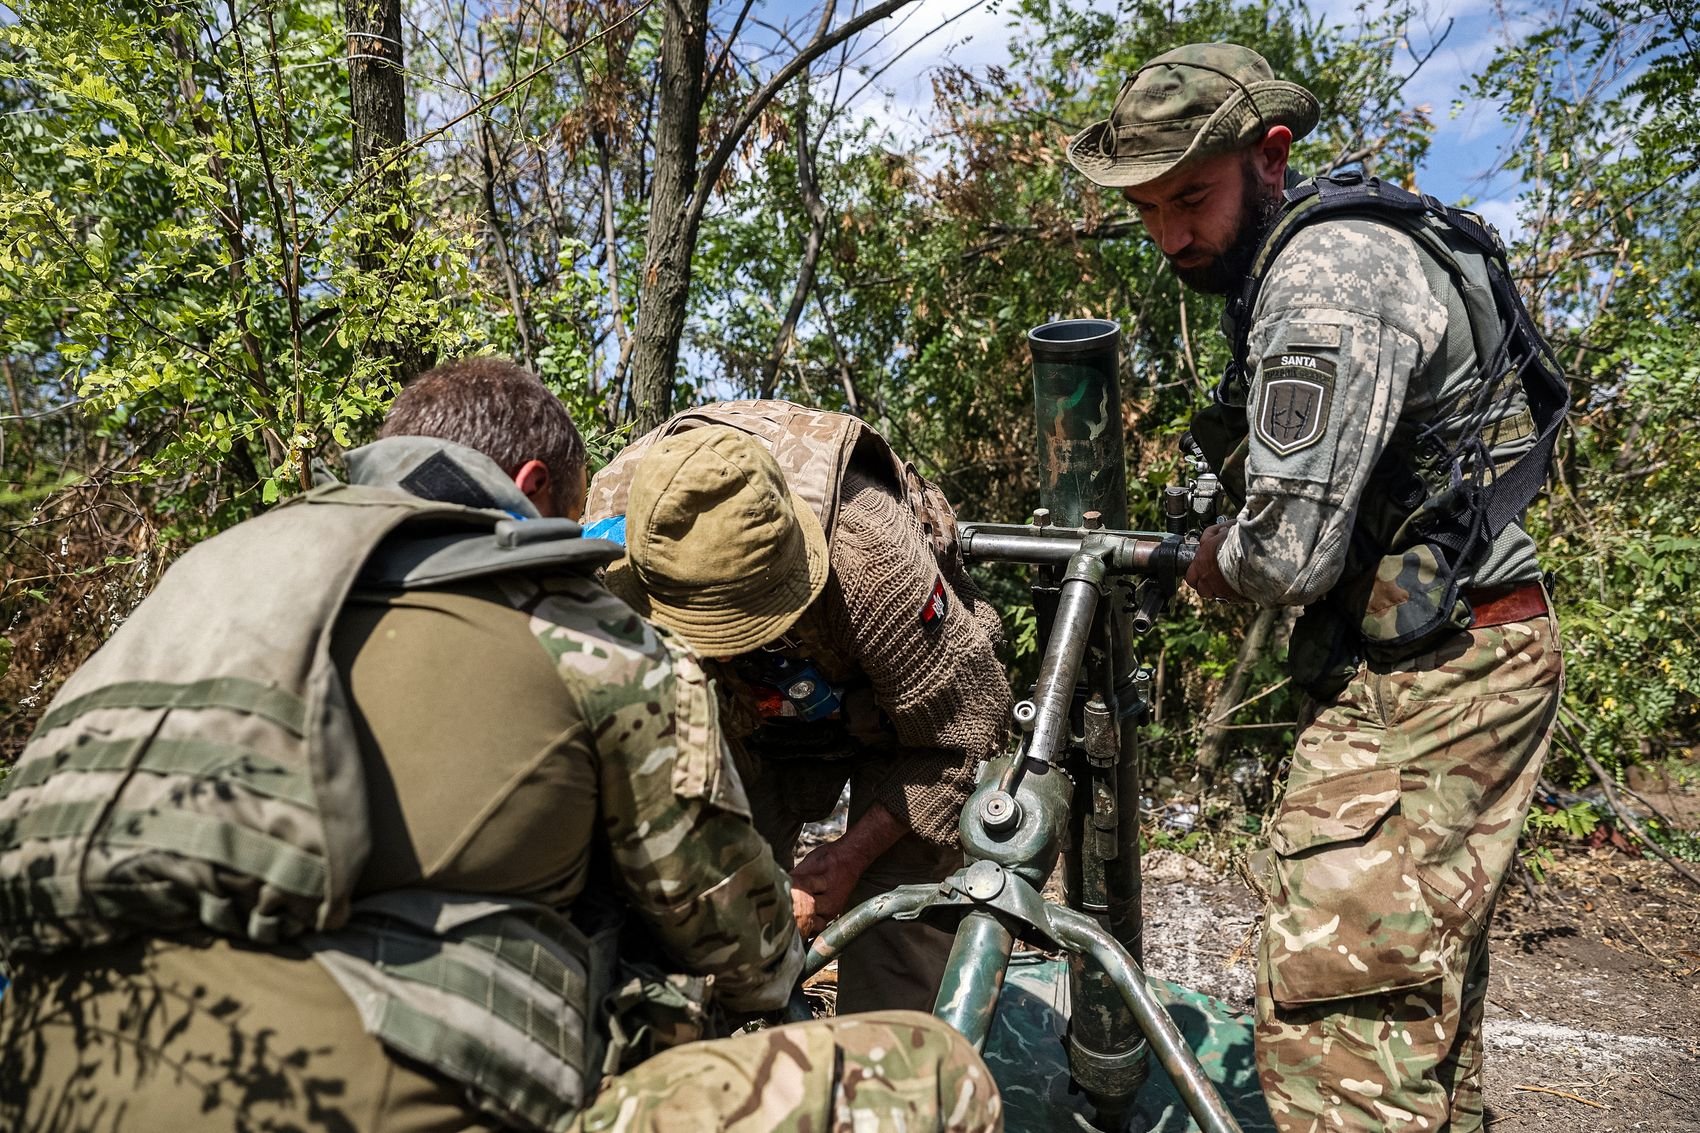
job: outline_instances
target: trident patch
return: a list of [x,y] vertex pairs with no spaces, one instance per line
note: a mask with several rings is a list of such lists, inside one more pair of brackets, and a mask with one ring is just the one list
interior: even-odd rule
[[1257,434],[1278,456],[1286,456],[1312,445],[1321,438],[1331,407],[1335,373],[1334,361],[1308,354],[1274,354],[1263,359],[1261,393],[1254,425]]

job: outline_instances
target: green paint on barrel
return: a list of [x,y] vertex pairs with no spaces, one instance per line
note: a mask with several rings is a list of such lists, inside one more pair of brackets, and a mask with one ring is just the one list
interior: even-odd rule
[[1035,410],[1038,429],[1042,506],[1049,508],[1056,524],[1078,527],[1085,511],[1099,510],[1107,527],[1127,526],[1126,472],[1118,372],[1120,327],[1108,320],[1082,319],[1049,323],[1029,331],[1028,339],[1033,361]]

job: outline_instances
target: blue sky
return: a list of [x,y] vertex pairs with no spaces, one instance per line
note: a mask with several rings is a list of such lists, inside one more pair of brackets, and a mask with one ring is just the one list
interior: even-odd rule
[[[1516,233],[1517,185],[1505,176],[1490,176],[1500,149],[1511,137],[1494,106],[1464,99],[1464,82],[1488,63],[1505,36],[1494,0],[1431,0],[1425,15],[1410,28],[1411,45],[1424,54],[1451,19],[1453,27],[1439,48],[1405,88],[1409,106],[1428,105],[1437,128],[1430,155],[1418,178],[1423,189],[1451,203],[1466,197],[1509,239]],[[988,0],[919,0],[861,37],[864,62],[873,67],[891,63],[875,89],[859,98],[858,109],[889,127],[900,142],[918,143],[932,107],[931,72],[948,62],[982,74],[989,67],[1008,62],[1011,38],[1020,34]],[[769,20],[799,22],[819,16],[811,0],[773,0],[760,8]],[[1339,23],[1356,23],[1356,0],[1313,0],[1312,9]],[[1402,71],[1415,63],[1407,51],[1400,56]],[[1464,105],[1454,114],[1453,103],[1462,100]]]

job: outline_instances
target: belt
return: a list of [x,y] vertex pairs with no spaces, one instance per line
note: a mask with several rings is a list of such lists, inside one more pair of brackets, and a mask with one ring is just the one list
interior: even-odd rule
[[1544,616],[1550,612],[1544,588],[1538,581],[1510,586],[1465,590],[1464,595],[1469,601],[1474,613],[1472,628],[1478,629],[1494,627]]

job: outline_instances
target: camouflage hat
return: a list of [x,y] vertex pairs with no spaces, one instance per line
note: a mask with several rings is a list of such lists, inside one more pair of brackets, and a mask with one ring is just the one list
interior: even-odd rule
[[1298,139],[1313,130],[1319,118],[1317,97],[1298,84],[1275,79],[1268,63],[1257,52],[1231,43],[1202,43],[1179,47],[1146,63],[1121,88],[1109,119],[1093,124],[1071,139],[1067,155],[1074,167],[1098,185],[1119,188],[1142,185],[1176,169],[1254,144],[1274,125],[1286,125]]
[[692,429],[654,442],[633,473],[626,514],[627,557],[608,569],[607,585],[638,612],[678,634],[696,650],[710,656],[734,656],[766,644],[784,633],[824,588],[830,569],[827,541],[818,518],[802,499],[791,492],[776,459],[750,435],[721,425]]

